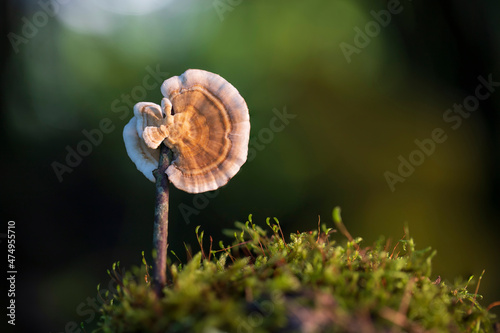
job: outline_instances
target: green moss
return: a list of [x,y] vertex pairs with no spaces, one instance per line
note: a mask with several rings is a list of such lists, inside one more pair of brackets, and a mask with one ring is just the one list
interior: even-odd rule
[[[235,236],[234,245],[227,247],[220,243],[221,250],[212,249],[195,254],[186,265],[169,263],[169,282],[161,299],[156,296],[150,282],[151,267],[143,260],[143,264],[122,275],[118,264],[114,265],[110,275],[115,277],[120,287],[116,294],[110,295],[103,305],[99,332],[287,332],[493,332],[494,317],[477,301],[482,297],[468,291],[471,281],[461,285],[453,285],[431,278],[431,260],[436,252],[430,249],[417,250],[412,238],[405,238],[393,247],[382,239],[371,247],[361,247],[361,239],[353,239],[345,229],[338,210],[333,213],[337,229],[347,236],[347,240],[339,244],[331,238],[334,231],[323,226],[315,231],[291,234],[289,243],[285,241],[277,219],[272,224],[269,219],[270,235],[250,219],[245,223],[236,223],[237,230],[229,232]],[[197,228],[198,241],[203,244],[203,231],[200,235]]]

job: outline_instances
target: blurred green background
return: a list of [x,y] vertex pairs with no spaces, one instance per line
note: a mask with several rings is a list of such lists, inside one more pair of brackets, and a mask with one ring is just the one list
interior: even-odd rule
[[[496,1],[361,1],[349,0],[317,1],[211,0],[167,1],[60,0],[52,2],[8,1],[3,4],[2,27],[4,38],[1,127],[2,151],[2,219],[16,221],[18,277],[18,329],[57,332],[72,331],[72,321],[91,327],[97,322],[91,303],[98,283],[108,285],[106,270],[118,259],[125,268],[141,263],[141,251],[151,252],[155,187],[141,174],[127,156],[121,132],[131,116],[131,106],[138,101],[161,102],[160,82],[193,67],[219,73],[239,90],[249,106],[252,127],[251,158],[228,184],[210,197],[171,190],[170,248],[185,259],[184,242],[197,249],[194,229],[198,225],[216,241],[230,242],[220,231],[253,214],[253,221],[265,226],[265,217],[278,217],[286,233],[315,229],[319,219],[332,227],[331,208],[341,205],[344,221],[351,233],[369,244],[383,235],[395,241],[403,236],[405,222],[420,248],[430,246],[438,251],[432,277],[452,281],[486,271],[478,293],[486,295],[483,305],[500,300],[499,234],[500,164],[500,91],[493,92],[456,130],[442,118],[446,111],[476,92],[480,76],[500,82],[500,3]],[[397,173],[400,155],[407,159],[417,147],[414,141],[428,139],[435,128],[442,128],[448,138],[392,192],[383,173]],[[84,150],[81,162],[67,166],[68,150]],[[276,114],[285,110],[290,117],[275,131]],[[102,119],[109,119],[114,130],[97,135]],[[95,144],[85,145],[87,132],[94,133]],[[57,177],[54,161],[66,168]],[[346,57],[343,51],[348,43],[352,53]],[[389,9],[395,10],[389,16],[382,14]]]

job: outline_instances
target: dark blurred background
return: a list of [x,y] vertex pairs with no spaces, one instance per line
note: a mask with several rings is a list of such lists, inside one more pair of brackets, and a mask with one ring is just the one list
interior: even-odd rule
[[[229,184],[210,196],[188,194],[173,188],[171,192],[170,249],[185,259],[184,242],[197,249],[194,229],[198,225],[216,241],[231,242],[220,231],[253,214],[253,220],[264,227],[266,217],[277,217],[286,233],[315,229],[319,219],[332,227],[331,208],[341,206],[345,223],[352,234],[363,238],[368,246],[382,235],[395,241],[403,236],[403,228],[406,223],[419,248],[432,247],[438,251],[432,275],[450,282],[486,271],[479,290],[484,305],[500,300],[499,232],[500,156],[500,89],[492,83],[490,96],[480,102],[476,111],[446,121],[447,110],[472,99],[481,80],[500,82],[500,2],[494,0],[396,1],[285,1],[191,0],[187,1],[48,0],[42,1],[7,1],[2,3],[2,109],[0,122],[3,234],[8,220],[16,220],[17,252],[17,327],[19,331],[77,332],[72,323],[86,322],[87,331],[98,322],[89,301],[96,297],[96,285],[108,286],[106,270],[118,259],[125,268],[141,264],[141,251],[151,252],[154,202],[154,186],[136,168],[126,154],[121,131],[131,116],[131,105],[140,101],[161,102],[160,82],[193,67],[218,73],[232,83],[247,101],[251,117],[251,158]],[[428,139],[435,128],[442,128],[447,138],[402,182],[396,182],[392,191],[386,179],[385,172],[398,173],[399,155],[406,159],[418,148],[414,141]],[[100,129],[103,120],[113,125],[106,134]],[[67,160],[70,150],[82,153]]]

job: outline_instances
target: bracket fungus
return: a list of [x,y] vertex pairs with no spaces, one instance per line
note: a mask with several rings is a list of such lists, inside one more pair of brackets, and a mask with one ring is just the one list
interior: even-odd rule
[[140,102],[134,106],[134,116],[124,128],[124,139],[128,155],[144,175],[150,180],[154,182],[153,170],[157,169],[159,158],[158,148],[162,142],[173,151],[173,160],[166,171],[169,179],[177,188],[190,193],[199,193],[214,190],[226,184],[239,170],[247,159],[250,125],[248,107],[236,88],[220,76],[206,71],[190,69],[180,76],[170,78],[162,84],[161,91],[164,97],[160,106],[153,103]]
[[[159,296],[166,283],[166,257],[168,226],[168,185],[171,181],[176,187],[190,193],[198,193],[215,190],[224,185],[236,174],[247,159],[250,127],[248,108],[237,89],[219,75],[201,70],[191,69],[180,75],[168,79],[161,85],[161,91],[164,97],[159,105],[147,102],[137,103],[134,107],[134,115],[124,129],[123,136],[128,155],[142,173],[151,181],[156,183],[156,201],[153,245],[156,251],[154,270],[154,285]],[[168,151],[172,150],[173,158],[169,158]]]

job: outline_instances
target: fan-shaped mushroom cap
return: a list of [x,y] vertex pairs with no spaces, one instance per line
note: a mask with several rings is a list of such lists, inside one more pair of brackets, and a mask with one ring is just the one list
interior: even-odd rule
[[[173,121],[171,126],[167,126],[167,136],[164,143],[173,150],[175,159],[166,171],[171,182],[178,188],[191,193],[197,193],[214,190],[226,184],[239,170],[247,158],[250,127],[248,108],[244,100],[235,87],[220,76],[206,71],[189,69],[180,76],[173,77],[165,81],[160,89],[165,97],[162,102],[163,107],[167,105],[170,100],[173,111]],[[166,112],[166,106],[164,110],[168,118],[171,112]]]
[[134,115],[137,119],[137,131],[141,140],[142,138],[148,147],[154,149],[158,148],[167,135],[167,127],[172,121],[172,117],[170,116],[171,104],[167,99],[162,105],[163,110],[168,113],[168,117],[157,104],[146,102],[137,103],[134,107]]
[[174,152],[174,160],[166,171],[170,181],[178,188],[190,193],[198,193],[214,190],[226,184],[239,170],[247,158],[250,127],[249,117],[247,105],[235,87],[218,75],[201,70],[190,69],[180,76],[172,77],[164,82],[160,90],[164,96],[161,107],[153,103],[138,102],[134,107],[134,117],[125,127],[123,135],[128,154],[138,168],[149,180],[154,181],[152,171],[157,168],[159,155],[158,147],[162,142]]
[[149,148],[142,139],[141,139],[137,130],[137,118],[134,116],[124,128],[123,136],[126,148],[127,154],[136,165],[137,169],[143,173],[150,181],[154,182],[155,178],[152,171],[158,168],[159,156],[159,150],[155,149]]

